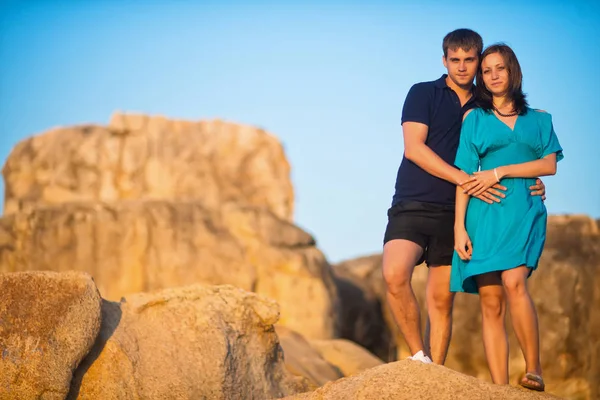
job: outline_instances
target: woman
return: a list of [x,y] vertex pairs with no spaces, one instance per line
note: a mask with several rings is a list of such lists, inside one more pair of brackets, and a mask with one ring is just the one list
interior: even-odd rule
[[[526,362],[526,373],[519,384],[530,389],[543,391],[545,387],[540,362],[538,320],[535,308],[527,288],[527,279],[537,267],[545,241],[547,215],[545,206],[540,196],[530,196],[528,187],[534,183],[536,177],[556,174],[556,162],[563,158],[562,149],[554,132],[550,113],[529,108],[522,89],[522,74],[517,58],[508,46],[500,44],[488,47],[482,54],[480,67],[477,72],[476,93],[478,107],[465,114],[455,166],[473,176],[473,182],[457,189],[455,223],[455,250],[452,267],[451,290],[457,292],[479,293],[482,311],[484,348],[493,383],[508,384],[508,343],[505,325],[505,297],[508,301],[513,325]],[[470,196],[479,194],[497,183],[506,187],[506,198],[499,204],[489,204]]]

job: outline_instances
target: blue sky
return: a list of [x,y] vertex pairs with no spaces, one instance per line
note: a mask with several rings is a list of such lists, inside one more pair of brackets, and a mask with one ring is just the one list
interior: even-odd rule
[[546,178],[549,214],[575,213],[600,218],[599,100],[600,86],[597,70],[600,63],[600,6],[594,1],[467,2],[427,1],[300,1],[50,1],[0,1],[0,159],[2,164],[17,141],[56,126],[86,123],[106,124],[114,111],[140,112],[194,120],[216,118],[263,127],[282,141],[292,166],[292,178],[296,194],[295,222],[315,236],[319,246],[332,262],[379,251],[397,170],[403,151],[400,117],[404,98],[412,83],[439,78],[443,72],[441,42],[446,33],[461,26],[475,29],[483,36],[485,44],[502,41],[512,46],[520,60],[531,106],[549,111],[566,155],[554,177]]

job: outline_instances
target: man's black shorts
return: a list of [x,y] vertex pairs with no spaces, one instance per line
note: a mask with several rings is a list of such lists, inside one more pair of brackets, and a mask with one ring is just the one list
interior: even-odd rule
[[412,201],[401,201],[391,207],[388,211],[388,222],[384,237],[384,244],[391,240],[398,239],[404,239],[414,242],[423,248],[423,255],[418,264],[425,261],[428,266],[437,265],[451,265],[454,248],[454,205],[445,205]]

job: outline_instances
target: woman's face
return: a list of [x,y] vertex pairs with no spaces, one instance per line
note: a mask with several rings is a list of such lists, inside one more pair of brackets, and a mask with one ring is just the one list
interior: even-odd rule
[[488,55],[483,59],[481,64],[483,80],[486,87],[494,96],[499,97],[506,95],[507,94],[510,82],[510,77],[502,55],[498,53],[493,53]]

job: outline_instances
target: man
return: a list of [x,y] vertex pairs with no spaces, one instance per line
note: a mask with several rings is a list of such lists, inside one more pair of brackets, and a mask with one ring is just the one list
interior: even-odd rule
[[[418,83],[411,88],[406,98],[402,113],[402,122],[405,152],[398,172],[392,205],[388,212],[388,224],[384,235],[383,272],[387,287],[387,300],[412,355],[410,359],[430,363],[444,364],[447,353],[452,330],[452,310],[454,295],[449,289],[451,261],[454,249],[454,208],[456,185],[466,188],[471,179],[467,174],[453,166],[458,144],[463,115],[468,110],[475,107],[473,95],[473,81],[478,67],[483,45],[481,36],[470,29],[458,29],[446,35],[443,41],[443,64],[448,72],[436,81]],[[411,286],[411,280],[414,267],[425,261],[429,269],[426,290],[428,318],[425,340],[421,339],[421,327],[419,307]],[[498,202],[504,195],[500,190],[507,190],[503,186],[497,185],[477,197],[489,203]],[[531,187],[532,194],[545,196],[544,184],[538,180],[537,185]]]

